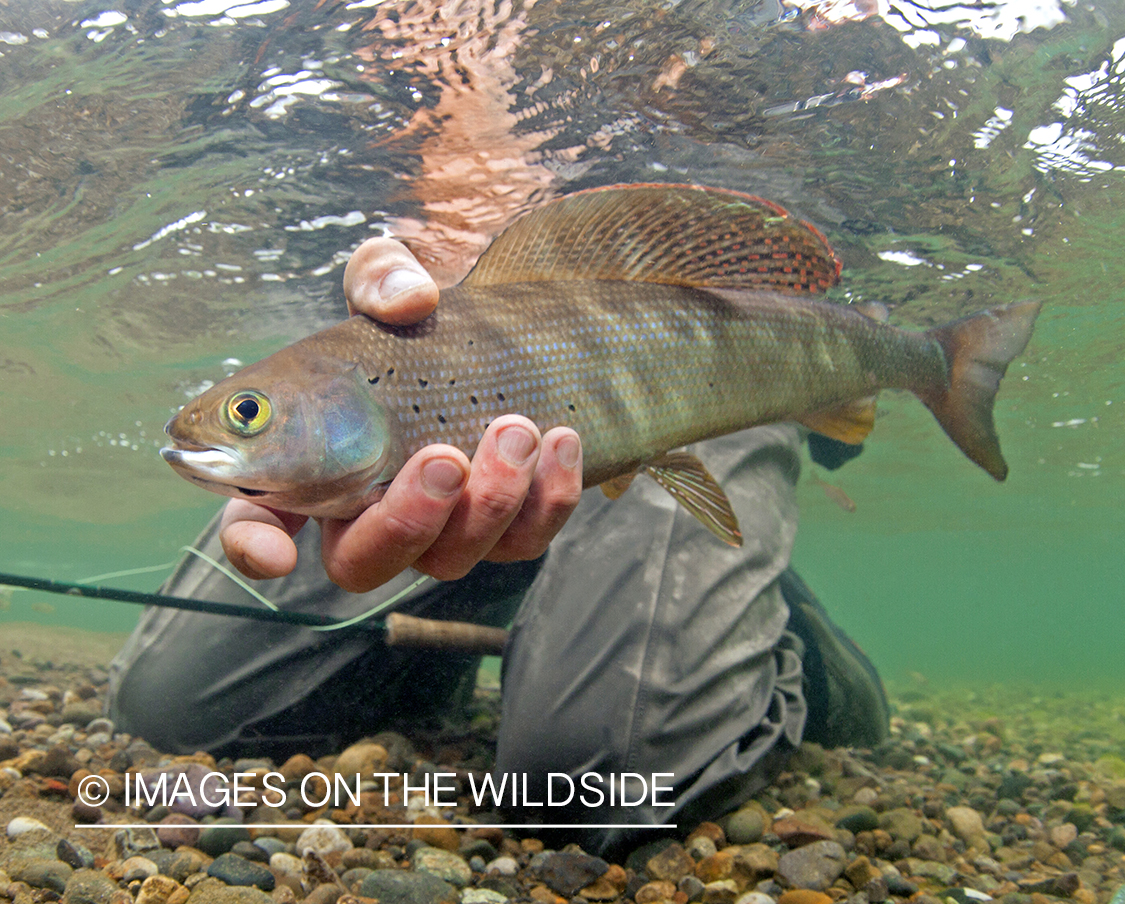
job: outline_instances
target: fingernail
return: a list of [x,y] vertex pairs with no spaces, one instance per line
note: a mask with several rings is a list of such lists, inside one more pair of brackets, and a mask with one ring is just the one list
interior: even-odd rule
[[429,279],[426,275],[410,269],[400,268],[391,271],[384,277],[379,286],[381,300],[385,302],[404,292],[418,287],[424,284]]
[[498,448],[502,457],[512,464],[520,465],[527,461],[536,448],[536,438],[523,427],[511,426],[501,431],[497,439]]
[[563,467],[572,470],[577,466],[579,459],[581,449],[579,440],[575,436],[568,435],[561,438],[556,445],[555,450],[555,454],[556,458]]
[[425,464],[422,471],[422,483],[427,492],[435,498],[447,497],[459,491],[464,483],[465,475],[462,469],[455,463],[447,459],[436,459]]

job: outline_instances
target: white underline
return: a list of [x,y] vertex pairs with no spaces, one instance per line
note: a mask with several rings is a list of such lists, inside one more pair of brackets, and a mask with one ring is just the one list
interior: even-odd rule
[[[585,829],[678,829],[677,824],[513,824],[486,823],[464,824],[423,824],[333,824],[336,828],[383,829],[432,829],[436,828],[471,829],[490,828],[532,830],[555,829],[580,830]],[[268,823],[258,824],[234,823],[162,824],[143,823],[139,824],[111,824],[107,825],[85,824],[74,824],[75,829],[135,829],[146,828],[155,830],[165,827],[177,829],[196,828],[202,829],[211,828],[282,829],[309,828],[328,825],[324,823]]]

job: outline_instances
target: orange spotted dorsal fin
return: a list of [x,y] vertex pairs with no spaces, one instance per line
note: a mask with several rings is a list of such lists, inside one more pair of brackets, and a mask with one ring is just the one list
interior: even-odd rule
[[855,445],[862,443],[874,427],[876,407],[876,400],[873,395],[843,404],[833,408],[805,414],[798,418],[798,422],[816,432],[845,443]]
[[736,516],[726,494],[698,458],[686,452],[674,452],[665,455],[648,465],[644,470],[717,537],[730,545],[738,547],[742,545],[742,537]]
[[473,287],[519,282],[585,279],[639,281],[696,287],[775,290],[789,292],[821,292],[836,283],[842,266],[824,237],[814,227],[791,216],[776,204],[740,192],[688,185],[635,184],[592,189],[559,198],[519,218],[494,241],[462,284]]

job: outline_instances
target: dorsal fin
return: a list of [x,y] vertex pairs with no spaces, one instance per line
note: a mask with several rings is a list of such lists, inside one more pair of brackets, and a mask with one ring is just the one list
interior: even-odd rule
[[791,217],[783,208],[762,199],[737,192],[690,185],[635,184],[593,189],[562,197],[521,217],[494,241],[462,284],[484,286],[516,282],[583,279],[628,280],[698,287],[777,290],[791,292],[821,292],[836,283],[842,266],[825,239],[814,227]]

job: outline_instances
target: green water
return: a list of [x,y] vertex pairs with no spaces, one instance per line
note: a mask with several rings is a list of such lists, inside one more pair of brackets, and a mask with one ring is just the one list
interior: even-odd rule
[[[490,236],[520,211],[565,191],[622,181],[693,181],[739,189],[772,198],[819,225],[847,265],[837,299],[877,298],[890,304],[896,322],[917,327],[1018,298],[1040,297],[1046,305],[1030,347],[1008,372],[996,417],[1012,476],[1000,486],[964,460],[916,400],[888,393],[863,456],[835,474],[807,468],[795,565],[888,677],[959,683],[1031,680],[1061,687],[1120,683],[1125,409],[1125,178],[1124,8],[1118,3],[1059,7],[1036,29],[1019,2],[906,23],[897,18],[821,23],[784,5],[724,2],[483,4],[315,3],[74,3],[15,0],[0,11],[0,570],[70,580],[173,561],[219,504],[173,475],[157,454],[163,422],[203,384],[341,316],[340,277],[349,251],[370,234],[400,234],[448,280],[459,276]],[[122,631],[137,617],[131,606],[16,591],[0,594],[0,619]],[[811,474],[844,490],[856,509],[845,513]],[[153,589],[160,573],[110,580],[133,589]]]

